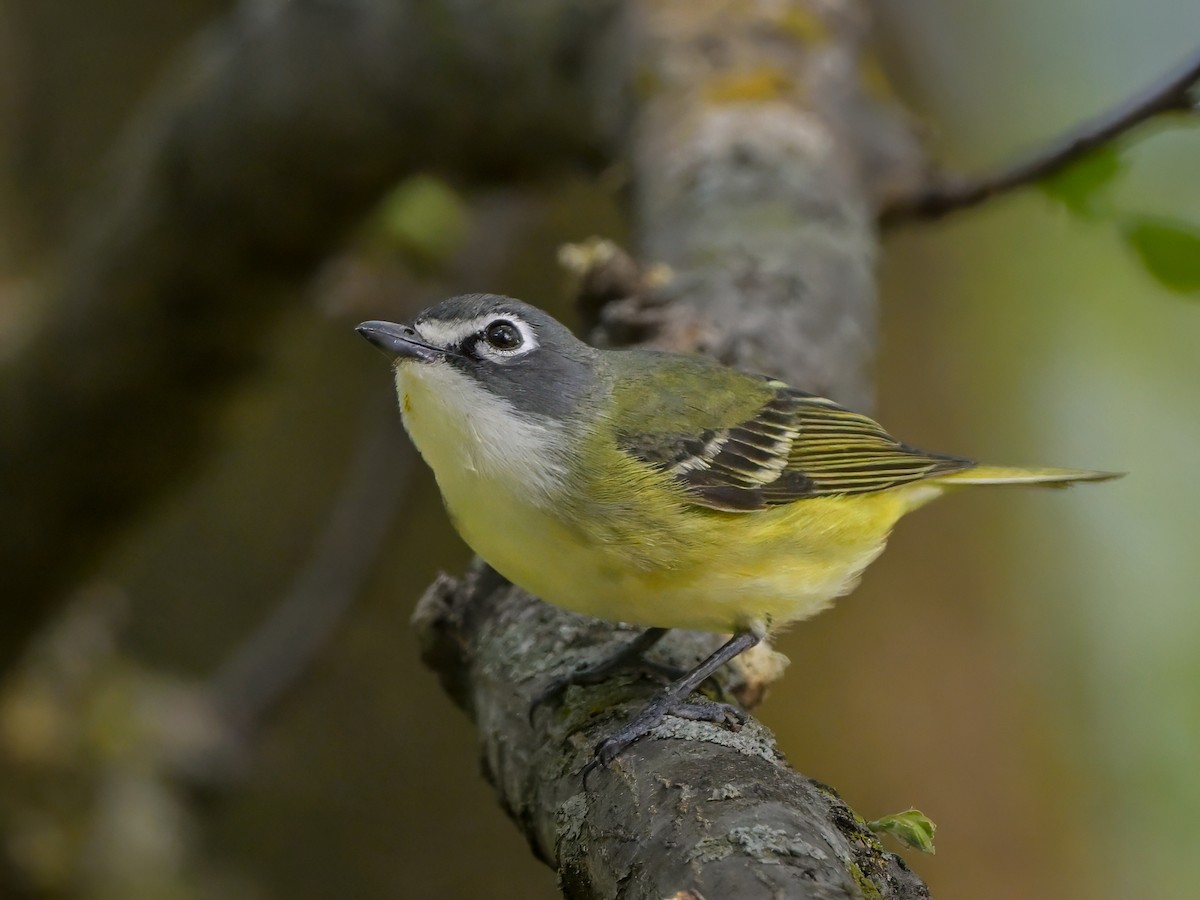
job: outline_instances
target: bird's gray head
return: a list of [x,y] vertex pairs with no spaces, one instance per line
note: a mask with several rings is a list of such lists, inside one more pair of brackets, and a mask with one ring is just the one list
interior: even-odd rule
[[566,327],[538,308],[511,298],[486,293],[452,297],[421,312],[409,326],[372,320],[356,328],[363,337],[395,358],[397,365],[448,366],[508,402],[519,411],[556,419],[568,418],[595,383],[596,351],[575,337]]

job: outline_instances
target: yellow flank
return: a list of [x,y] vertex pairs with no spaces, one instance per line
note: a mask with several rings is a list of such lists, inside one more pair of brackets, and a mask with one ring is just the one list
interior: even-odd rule
[[643,625],[728,632],[748,628],[767,630],[809,617],[855,586],[862,571],[882,550],[895,521],[910,508],[910,494],[930,492],[910,487],[849,498],[815,498],[747,515],[695,508],[687,516],[665,513],[677,499],[661,477],[646,479],[635,494],[597,498],[586,512],[542,509],[522,500],[501,485],[451,486],[445,497],[464,540],[507,578],[554,604],[589,615]]
[[[561,511],[562,521],[572,523],[558,545],[563,552],[543,554],[521,574],[538,595],[570,609],[600,617],[647,625],[728,632],[748,628],[767,630],[811,616],[854,587],[863,569],[879,555],[895,522],[930,490],[924,486],[850,497],[814,498],[750,513],[727,512],[691,505],[676,481],[593,438],[580,455],[594,462],[607,453],[610,458],[580,474],[584,486],[572,508]],[[603,482],[587,473],[606,472]]]

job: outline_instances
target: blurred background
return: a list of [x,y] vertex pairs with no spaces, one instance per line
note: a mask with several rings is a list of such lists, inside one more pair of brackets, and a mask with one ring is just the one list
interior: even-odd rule
[[[595,234],[626,240],[618,199],[607,179],[568,174],[555,182],[465,196],[429,176],[402,182],[285,312],[262,367],[213,413],[214,446],[194,475],[124,530],[0,691],[0,828],[10,883],[31,885],[33,895],[129,898],[557,897],[553,873],[534,860],[480,778],[472,728],[421,664],[407,617],[437,571],[459,572],[469,557],[447,524],[431,478],[402,437],[384,361],[351,331],[362,318],[400,318],[447,293],[476,288],[513,294],[570,316],[555,248]],[[853,597],[778,642],[793,664],[760,713],[797,769],[834,786],[867,818],[917,805],[939,824],[936,857],[905,856],[941,898],[1193,897],[1191,868],[1200,834],[1200,480],[1193,468],[1200,442],[1200,303],[1153,280],[1108,220],[1078,218],[1036,190],[1026,190],[937,224],[903,227],[884,242],[878,415],[892,431],[918,445],[993,461],[1128,470],[1125,480],[1066,492],[980,491],[954,498],[906,521]],[[940,158],[965,171],[985,170],[1147,84],[1197,46],[1200,9],[1193,1],[880,0],[875,6],[886,71]],[[57,277],[54,255],[123,125],[176,53],[233,4],[218,2],[0,0],[0,363],[8,361]],[[1110,198],[1115,210],[1200,222],[1200,127],[1142,130]],[[203,688],[213,683],[238,700],[214,711]]]

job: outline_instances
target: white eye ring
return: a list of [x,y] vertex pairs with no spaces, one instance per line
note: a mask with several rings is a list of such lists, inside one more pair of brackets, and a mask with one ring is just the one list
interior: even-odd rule
[[[477,317],[469,320],[445,321],[432,320],[415,323],[415,327],[423,339],[435,346],[447,349],[452,349],[462,346],[464,342],[473,341],[475,352],[497,361],[522,356],[536,349],[539,345],[536,333],[532,326],[517,316],[500,312]],[[520,342],[510,349],[498,348],[487,340],[487,331],[490,327],[502,323],[510,325],[519,333]]]
[[[509,315],[487,319],[477,330],[476,352],[498,360],[523,356],[535,350],[539,345],[536,334],[530,325],[517,317]],[[497,328],[515,330],[517,340],[511,347],[499,346],[492,341],[491,332]]]

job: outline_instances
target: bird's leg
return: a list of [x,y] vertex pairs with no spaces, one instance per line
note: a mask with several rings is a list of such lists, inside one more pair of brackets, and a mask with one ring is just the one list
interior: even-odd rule
[[667,680],[680,677],[680,671],[672,667],[645,659],[644,655],[666,635],[668,629],[655,627],[648,629],[610,655],[589,666],[554,681],[541,691],[532,703],[529,716],[531,720],[538,709],[547,702],[559,700],[568,688],[573,685],[587,686],[599,684],[618,671],[632,668]]
[[685,675],[668,686],[630,721],[596,746],[594,757],[583,770],[584,781],[597,766],[608,766],[623,750],[657,726],[668,714],[695,720],[716,722],[739,726],[745,722],[746,716],[742,710],[732,705],[706,699],[689,700],[689,696],[722,665],[760,642],[761,634],[751,631],[738,633]]

